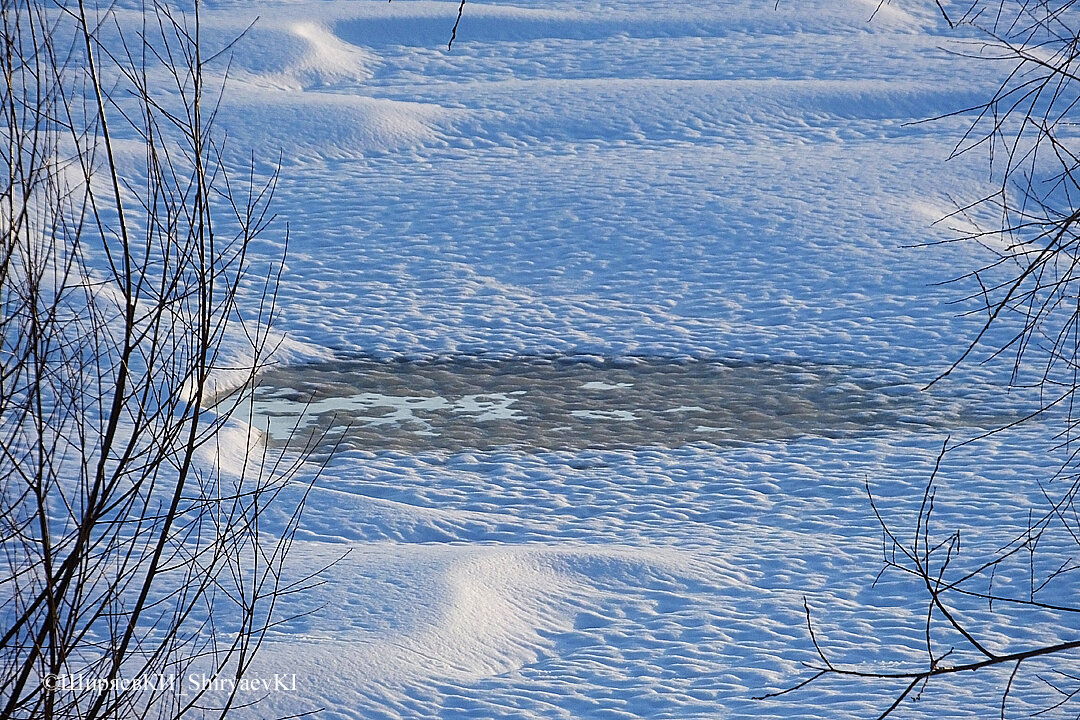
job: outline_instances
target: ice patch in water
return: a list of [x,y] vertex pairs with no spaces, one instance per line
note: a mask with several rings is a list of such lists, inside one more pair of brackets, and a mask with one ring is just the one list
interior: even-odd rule
[[973,410],[960,400],[922,393],[885,373],[826,364],[763,362],[680,362],[660,358],[609,360],[518,358],[494,360],[461,357],[412,362],[344,361],[280,368],[267,373],[253,397],[256,425],[266,430],[271,443],[315,443],[340,437],[344,447],[366,450],[387,449],[409,452],[474,449],[559,450],[681,446],[704,441],[721,445],[809,436],[841,437],[888,429],[936,429],[999,423],[1003,420],[984,408]]

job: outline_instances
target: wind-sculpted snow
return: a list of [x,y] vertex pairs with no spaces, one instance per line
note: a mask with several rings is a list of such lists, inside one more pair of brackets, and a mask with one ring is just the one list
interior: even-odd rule
[[[789,682],[813,656],[803,630],[802,595],[820,612],[821,632],[840,659],[892,664],[918,659],[922,614],[913,585],[888,575],[872,590],[881,541],[862,485],[869,476],[882,508],[895,518],[915,512],[934,453],[922,437],[894,433],[843,441],[810,438],[782,443],[765,441],[722,451],[706,446],[631,451],[414,453],[345,451],[310,496],[311,511],[296,562],[307,570],[342,559],[323,575],[328,585],[295,601],[294,610],[316,612],[279,628],[261,662],[267,668],[296,668],[307,685],[306,696],[330,705],[329,717],[716,717],[822,717],[842,708],[864,715],[885,701],[885,694],[854,696],[827,685],[792,702],[753,702],[749,695]],[[961,452],[946,473],[955,478],[942,487],[942,512],[949,522],[979,502],[993,506],[1022,501],[1009,466],[1030,461],[1015,449],[997,448],[996,456],[1011,465],[976,475],[965,471],[975,454]],[[914,717],[947,717],[964,702],[992,711],[977,695],[991,692],[993,678],[976,678],[942,696],[929,693]],[[981,542],[992,544],[1023,528],[1023,517],[986,533]],[[283,711],[296,698],[273,697]],[[856,613],[854,603],[868,603],[872,610]],[[890,477],[880,477],[883,465],[894,468]]]
[[[292,564],[297,575],[326,566],[325,584],[289,598],[283,613],[297,616],[269,636],[255,673],[296,673],[298,688],[238,714],[264,718],[324,706],[326,718],[556,718],[875,717],[888,704],[891,687],[860,694],[841,684],[820,684],[788,700],[751,701],[751,696],[796,683],[814,656],[801,608],[804,595],[821,619],[821,636],[842,660],[890,665],[919,661],[924,617],[918,589],[888,575],[877,582],[881,533],[866,496],[869,484],[888,518],[911,519],[944,437],[967,438],[1029,409],[1030,396],[997,392],[1007,358],[965,366],[923,392],[960,354],[983,320],[969,286],[945,284],[986,260],[977,245],[948,243],[962,219],[938,220],[987,190],[984,158],[974,151],[947,162],[969,119],[922,120],[970,107],[995,87],[998,68],[961,56],[934,4],[841,0],[671,3],[657,1],[468,3],[452,52],[446,49],[458,2],[290,2],[216,2],[204,12],[205,37],[220,43],[262,17],[237,44],[218,121],[229,131],[228,159],[242,164],[255,145],[262,176],[282,152],[275,210],[289,225],[289,253],[277,299],[278,329],[306,350],[264,376],[251,420],[273,445],[321,429],[342,442],[309,495]],[[1022,527],[1057,459],[1042,449],[1035,426],[1017,436],[994,436],[951,455],[939,478],[941,531],[964,524],[966,548],[998,547]],[[929,688],[904,717],[998,716],[994,674]],[[285,246],[283,224],[258,242],[256,264],[268,262]]]

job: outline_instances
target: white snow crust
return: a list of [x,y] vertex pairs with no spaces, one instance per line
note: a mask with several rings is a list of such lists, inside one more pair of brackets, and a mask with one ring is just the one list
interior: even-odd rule
[[[654,0],[468,2],[452,52],[445,49],[458,3],[399,0],[213,2],[203,16],[207,41],[221,42],[261,17],[235,48],[219,119],[239,165],[254,146],[263,176],[282,154],[275,209],[291,228],[276,329],[296,344],[295,363],[331,357],[369,361],[577,357],[811,363],[866,377],[882,376],[898,394],[914,394],[955,360],[982,321],[948,281],[985,261],[977,246],[939,242],[956,236],[945,214],[988,190],[985,159],[976,152],[945,162],[970,120],[960,117],[918,122],[970,106],[994,90],[998,68],[955,55],[956,42],[933,3],[893,1],[875,13],[876,0],[662,2]],[[325,707],[325,718],[517,718],[630,719],[875,717],[898,688],[822,683],[789,698],[755,701],[750,697],[795,683],[814,656],[802,612],[804,595],[820,620],[820,637],[841,659],[885,666],[920,660],[922,609],[917,588],[888,575],[871,588],[880,565],[880,533],[864,491],[866,482],[900,524],[913,517],[943,438],[978,434],[958,420],[958,427],[893,424],[847,433],[750,438],[734,444],[656,442],[640,448],[347,448],[330,460],[308,500],[293,558],[297,573],[327,565],[322,586],[289,599],[285,612],[303,614],[270,634],[253,674],[296,673],[297,687],[237,716],[267,717]],[[972,526],[965,548],[994,547],[1022,525],[1055,461],[1038,424],[964,448],[948,458],[940,474],[940,523]],[[930,686],[902,717],[997,717],[1001,677],[990,672]],[[1027,399],[996,390],[1007,377],[1000,363],[966,364],[933,392],[992,414],[1015,412]],[[282,223],[258,244],[259,260],[271,263],[285,242]],[[600,396],[623,387],[599,376],[578,385]],[[323,409],[371,406],[340,395],[321,400]],[[601,404],[574,421],[617,422]],[[1014,636],[1043,632],[1017,625]]]

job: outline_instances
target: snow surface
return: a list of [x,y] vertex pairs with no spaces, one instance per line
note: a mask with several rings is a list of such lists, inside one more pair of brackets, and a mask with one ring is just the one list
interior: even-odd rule
[[[840,659],[885,664],[920,659],[922,613],[917,589],[889,576],[871,588],[880,563],[880,537],[863,485],[868,481],[892,518],[910,520],[945,434],[968,437],[1025,401],[994,390],[1001,366],[970,364],[924,397],[918,389],[955,359],[981,318],[961,315],[963,287],[940,284],[980,265],[978,247],[935,243],[955,236],[943,215],[986,190],[985,158],[973,153],[945,163],[968,120],[911,123],[971,106],[993,89],[997,69],[963,58],[933,3],[893,1],[868,22],[877,0],[659,2],[655,0],[468,2],[453,51],[446,51],[456,1],[213,2],[203,16],[207,43],[222,42],[260,18],[235,49],[220,119],[238,163],[255,147],[259,173],[268,174],[282,150],[276,210],[291,230],[277,325],[304,363],[275,373],[265,414],[292,414],[317,373],[339,372],[314,409],[415,421],[414,410],[386,398],[429,398],[428,410],[458,406],[481,427],[441,443],[356,436],[331,460],[311,493],[293,557],[297,572],[331,564],[320,587],[290,599],[286,612],[309,613],[273,630],[254,673],[297,673],[297,691],[272,694],[252,718],[324,707],[326,718],[562,718],[875,717],[895,689],[825,682],[787,698],[755,702],[750,697],[795,683],[813,654],[801,609],[804,594],[818,615],[821,637]],[[604,404],[605,393],[632,393],[638,375],[583,374],[570,389],[596,400],[593,408],[565,404],[568,426],[590,422],[609,440],[514,444],[491,442],[483,412],[511,406],[482,395],[528,390],[531,364],[565,356],[592,364],[636,358],[649,367],[700,361],[759,369],[706,401],[641,399],[648,411],[773,399],[762,420],[732,409],[730,418],[773,428],[712,443],[651,430],[619,439],[618,423],[636,419],[634,408]],[[939,496],[942,527],[975,523],[968,547],[992,547],[1019,527],[1054,464],[1034,428],[965,447],[946,461]],[[1002,678],[990,672],[929,686],[904,717],[996,717]],[[457,389],[432,389],[425,362],[507,362],[497,388],[467,377]],[[824,381],[850,402],[808,401],[805,388]],[[284,244],[283,223],[256,247],[268,263]],[[776,431],[785,401],[807,416]],[[864,408],[894,410],[888,421],[860,421]],[[384,379],[385,387],[362,387],[364,367]],[[931,407],[918,423],[895,419]]]

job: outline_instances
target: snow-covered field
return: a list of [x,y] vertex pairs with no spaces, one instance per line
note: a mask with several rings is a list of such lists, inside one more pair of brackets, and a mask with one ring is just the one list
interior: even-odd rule
[[[279,328],[312,359],[274,372],[260,402],[265,415],[292,418],[312,388],[322,393],[311,410],[344,413],[356,427],[311,492],[293,558],[298,569],[329,564],[324,585],[289,601],[288,611],[311,613],[273,630],[255,673],[296,673],[296,692],[272,694],[252,717],[324,707],[326,718],[570,718],[875,717],[896,688],[823,683],[777,701],[750,698],[806,677],[800,662],[814,659],[801,608],[804,594],[819,615],[821,638],[841,659],[879,663],[920,659],[922,614],[918,590],[890,577],[870,588],[880,565],[880,535],[863,487],[868,482],[897,523],[910,521],[945,435],[964,438],[1009,416],[1022,401],[994,390],[1001,368],[971,364],[927,394],[918,390],[956,358],[981,321],[951,304],[965,288],[939,284],[979,265],[979,249],[966,243],[919,246],[955,236],[940,217],[986,190],[985,158],[976,152],[945,163],[968,119],[910,123],[970,106],[993,90],[997,68],[956,56],[953,37],[933,3],[892,1],[869,22],[877,0],[770,2],[638,0],[468,2],[452,52],[446,50],[457,2],[344,0],[252,3],[214,2],[203,15],[207,43],[219,42],[261,18],[236,47],[220,122],[238,159],[255,147],[263,174],[282,151],[276,209],[292,233],[279,296]],[[991,546],[1022,522],[1039,489],[1025,479],[1050,476],[1053,463],[1035,428],[958,450],[943,467],[939,505],[943,526],[975,523],[970,544]],[[1002,675],[986,673],[930,686],[904,717],[996,717]],[[283,247],[283,222],[256,249],[267,262]]]

